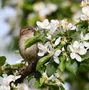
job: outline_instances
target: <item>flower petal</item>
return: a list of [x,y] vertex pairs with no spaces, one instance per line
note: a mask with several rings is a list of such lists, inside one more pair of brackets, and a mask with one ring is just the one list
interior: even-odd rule
[[39,49],[38,56],[44,56],[45,52],[44,52],[40,50]]
[[81,63],[82,59],[77,53],[76,55],[76,59],[79,63],[80,61]]
[[75,47],[76,49],[80,47],[79,42],[78,41],[74,41],[73,45],[74,49]]
[[44,29],[49,29],[49,23],[48,19],[45,19],[43,22],[37,21],[37,23],[36,23],[39,28]]
[[77,52],[81,55],[87,54],[86,53],[87,51],[88,50],[83,47],[80,47],[80,50]]
[[75,51],[72,45],[69,45],[69,47],[71,51],[71,52],[75,52]]
[[75,53],[70,53],[70,57],[73,59],[75,59],[76,55]]
[[88,49],[89,49],[89,42],[83,42],[84,46]]
[[71,23],[69,23],[68,26],[69,29],[72,30],[76,30],[76,26],[75,26]]
[[39,43],[38,42],[38,47],[39,49],[43,49],[44,47],[44,45],[43,45]]
[[79,63],[80,62],[82,61],[81,57],[77,54],[75,53],[71,53],[70,56],[72,59],[76,59]]
[[57,50],[54,55],[57,56],[59,56],[61,52],[61,50]]
[[55,56],[53,56],[55,63],[59,64],[59,58]]
[[84,14],[86,14],[84,15],[89,16],[89,6],[86,6],[82,8],[83,15]]
[[55,46],[57,46],[60,42],[61,41],[61,37],[57,38],[55,42]]
[[51,20],[50,25],[50,31],[54,32],[55,31],[56,31],[59,24],[59,21],[57,20]]
[[89,33],[87,33],[84,38],[84,40],[89,40]]

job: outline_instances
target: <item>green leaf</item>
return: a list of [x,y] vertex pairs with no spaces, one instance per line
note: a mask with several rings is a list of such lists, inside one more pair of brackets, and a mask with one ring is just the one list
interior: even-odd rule
[[[74,32],[70,31],[69,37],[74,40],[80,39],[80,34],[81,32],[80,31]],[[69,40],[69,39],[68,38],[68,40]]]
[[26,40],[25,44],[25,48],[27,48],[34,44],[38,42],[42,42],[44,39],[44,37],[39,34],[35,36],[33,36],[33,37]]
[[82,61],[87,60],[85,59],[89,59],[89,52],[88,50],[86,54],[81,56],[82,57]]
[[6,61],[6,57],[4,56],[0,56],[0,66],[3,66],[4,65]]
[[65,90],[65,88],[61,85],[59,88],[59,90]]
[[65,57],[61,56],[60,59],[60,63],[58,67],[62,72],[65,70]]
[[31,4],[28,4],[24,3],[21,7],[24,9],[29,10],[33,10],[33,8]]
[[49,85],[49,90],[59,90],[59,87],[55,85],[51,85],[50,87]]
[[34,15],[36,16],[34,16],[30,18],[29,17],[27,23],[28,21],[28,25],[33,26],[34,26],[34,25],[38,19],[38,16]]
[[55,73],[56,69],[55,65],[51,62],[47,65],[47,71],[46,69],[47,73],[47,74],[49,77]]
[[89,71],[89,59],[87,59],[81,62],[79,67],[79,71],[84,72],[85,72]]
[[76,74],[76,73],[78,69],[78,65],[76,61],[70,60],[66,62],[66,69],[71,72],[71,73]]
[[36,68],[36,70],[40,72],[41,66],[42,65],[47,62],[54,53],[55,52],[51,52],[51,53],[46,56],[45,56],[38,60]]
[[86,19],[85,21],[79,20],[81,21],[76,24],[79,28],[88,28],[88,21]]
[[65,69],[65,62],[63,61],[61,61],[59,67],[59,69],[63,72]]
[[36,81],[35,83],[35,87],[38,88],[42,87],[41,86],[39,81]]

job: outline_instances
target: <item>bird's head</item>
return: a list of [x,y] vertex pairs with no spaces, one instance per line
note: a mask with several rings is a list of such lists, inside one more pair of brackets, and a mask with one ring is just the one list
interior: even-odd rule
[[20,31],[20,37],[34,33],[35,29],[34,28],[29,26],[29,27],[22,28]]

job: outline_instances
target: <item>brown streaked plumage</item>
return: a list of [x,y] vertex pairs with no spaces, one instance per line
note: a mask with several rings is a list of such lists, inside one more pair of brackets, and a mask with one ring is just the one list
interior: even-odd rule
[[37,50],[37,44],[35,44],[28,48],[25,48],[25,41],[30,38],[33,37],[34,37],[34,30],[35,32],[34,28],[30,27],[25,27],[27,28],[23,28],[20,32],[19,46],[19,50],[23,59],[26,61],[28,61],[28,63],[30,63],[36,60],[37,58],[37,52],[38,48]]

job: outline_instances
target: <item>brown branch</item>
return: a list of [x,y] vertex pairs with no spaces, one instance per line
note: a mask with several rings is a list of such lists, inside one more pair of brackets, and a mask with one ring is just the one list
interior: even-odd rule
[[31,63],[27,66],[25,66],[19,70],[19,75],[20,75],[22,76],[13,83],[17,85],[17,84],[23,82],[24,79],[28,76],[34,73],[35,73],[36,69],[36,62],[32,61],[34,62]]

